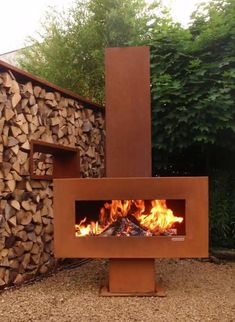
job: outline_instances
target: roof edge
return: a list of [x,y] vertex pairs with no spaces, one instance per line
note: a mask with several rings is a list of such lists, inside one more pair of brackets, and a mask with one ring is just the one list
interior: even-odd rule
[[105,113],[105,108],[101,105],[79,95],[67,89],[64,89],[61,87],[49,82],[50,81],[45,80],[30,73],[12,65],[2,60],[0,60],[0,72],[10,70],[13,74],[20,82],[29,81],[36,85],[43,85],[47,90],[51,90],[56,91],[62,94],[66,97],[75,99],[80,102],[83,103],[84,107]]

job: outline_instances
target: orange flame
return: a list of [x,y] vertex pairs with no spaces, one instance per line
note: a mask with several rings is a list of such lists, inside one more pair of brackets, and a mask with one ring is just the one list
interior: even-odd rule
[[[75,225],[76,232],[76,236],[99,235],[105,230],[113,223],[120,218],[126,217],[131,214],[137,221],[140,227],[141,227],[147,231],[147,235],[158,235],[167,231],[173,227],[175,223],[182,223],[184,217],[179,217],[175,216],[172,210],[168,208],[167,209],[166,200],[151,200],[151,208],[149,213],[146,213],[145,200],[112,200],[111,203],[106,202],[100,211],[99,220],[95,222],[87,222],[87,218],[82,219],[78,225]],[[123,233],[128,236],[131,229],[128,225]]]
[[103,230],[100,226],[98,222],[99,221],[93,222],[93,221],[90,223],[86,223],[87,219],[86,216],[80,223],[79,225],[75,225],[77,232],[79,232],[79,236],[93,235],[97,235],[100,234]]
[[183,221],[183,217],[175,217],[172,210],[167,208],[166,201],[164,200],[154,200],[150,203],[152,204],[152,208],[150,212],[150,214],[143,214],[137,217],[141,225],[147,228],[151,231],[153,232],[158,231],[163,232],[168,229],[170,229],[173,225],[173,224],[177,222],[181,223]]

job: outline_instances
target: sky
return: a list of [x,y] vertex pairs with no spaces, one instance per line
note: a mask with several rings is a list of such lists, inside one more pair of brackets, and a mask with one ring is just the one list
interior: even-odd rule
[[[25,46],[27,36],[35,36],[36,32],[40,30],[40,23],[48,6],[53,6],[61,10],[70,7],[74,0],[0,0],[0,54],[1,54],[19,49]],[[196,5],[201,2],[206,2],[209,0],[163,0],[163,3],[171,8],[173,18],[184,26],[189,22],[189,18]]]

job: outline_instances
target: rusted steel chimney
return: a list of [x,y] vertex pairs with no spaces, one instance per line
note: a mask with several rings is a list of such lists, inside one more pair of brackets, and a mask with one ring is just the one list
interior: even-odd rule
[[[151,144],[151,105],[150,88],[150,58],[149,47],[128,47],[124,48],[107,48],[105,54],[105,73],[106,77],[105,81],[106,113],[106,177],[151,177],[152,173]],[[123,293],[127,294],[140,293],[155,293],[155,278],[154,259],[109,259],[109,291],[107,294]]]
[[106,177],[149,177],[152,175],[151,144],[151,129],[150,86],[150,60],[149,47],[128,47],[126,48],[114,48],[106,49],[105,62],[106,84],[106,155]]

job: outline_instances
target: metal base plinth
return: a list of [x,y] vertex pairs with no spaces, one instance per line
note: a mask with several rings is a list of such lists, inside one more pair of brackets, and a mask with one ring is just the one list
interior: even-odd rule
[[154,259],[138,259],[133,258],[129,259],[122,258],[120,259],[109,259],[109,273],[108,288],[111,293],[123,294],[131,294],[129,293],[138,294],[151,294],[155,293],[155,266]]
[[150,297],[155,296],[162,297],[166,296],[166,292],[161,286],[159,281],[156,286],[155,275],[155,264],[154,259],[150,258],[151,259],[133,258],[129,259],[123,258],[118,259],[109,259],[109,278],[106,286],[102,286],[100,290],[100,296],[104,296],[108,297],[112,296],[121,297],[138,297],[136,296],[145,297]]
[[141,293],[136,292],[126,293],[118,293],[110,292],[108,286],[101,286],[99,293],[100,296],[107,297],[166,297],[167,294],[166,293],[165,289],[160,286],[161,285],[156,285],[155,290],[155,292]]

